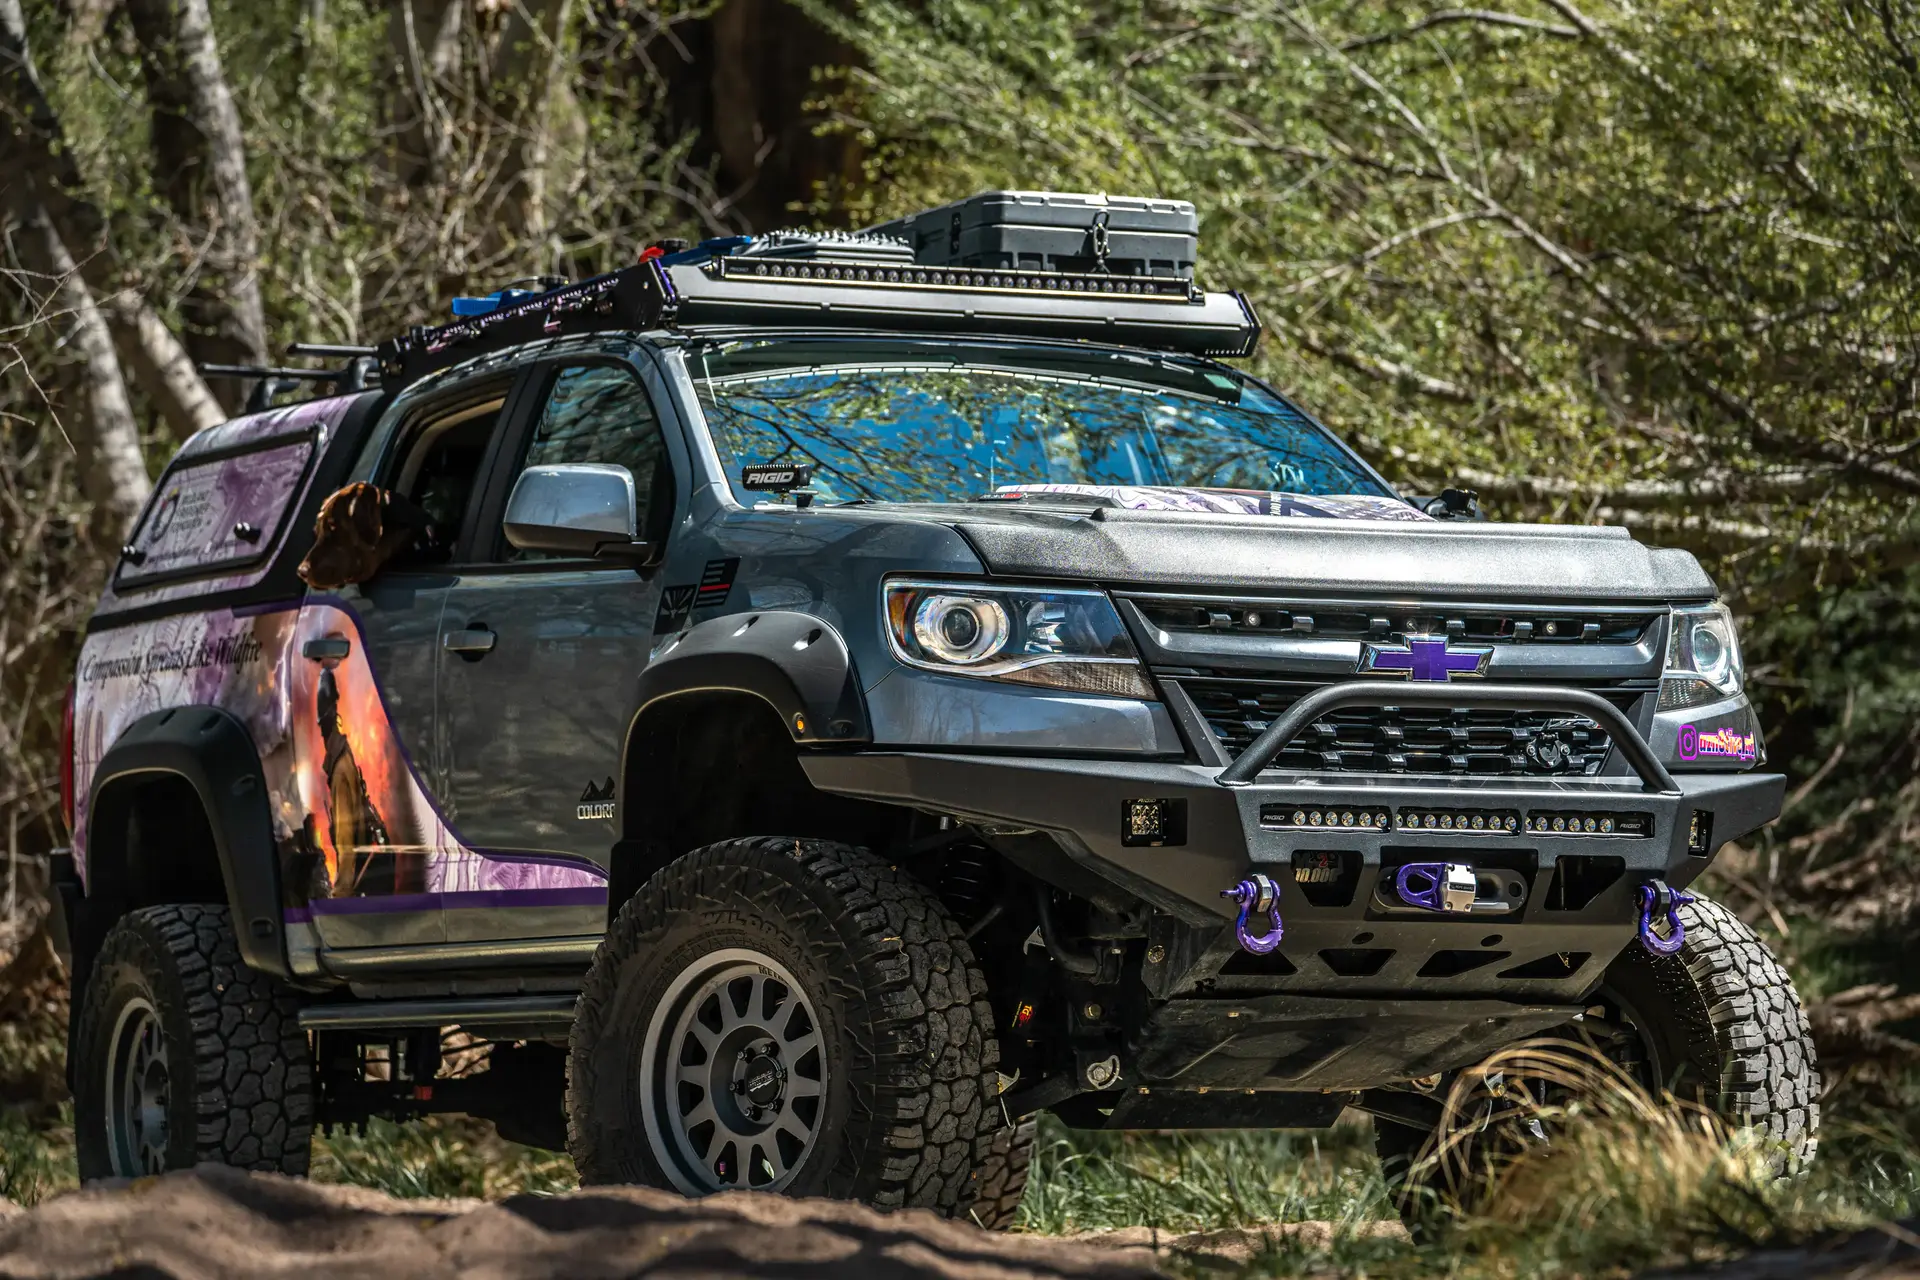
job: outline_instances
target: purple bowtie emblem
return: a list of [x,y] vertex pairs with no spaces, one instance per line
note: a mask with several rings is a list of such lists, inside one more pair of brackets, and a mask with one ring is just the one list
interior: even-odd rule
[[1444,636],[1411,636],[1403,647],[1365,644],[1358,670],[1362,673],[1411,678],[1416,681],[1445,682],[1457,677],[1483,677],[1492,651],[1487,647],[1450,649]]

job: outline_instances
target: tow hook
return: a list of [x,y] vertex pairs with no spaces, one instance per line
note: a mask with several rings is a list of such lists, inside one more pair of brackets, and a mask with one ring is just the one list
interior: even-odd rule
[[1466,864],[1438,863],[1414,863],[1399,867],[1395,880],[1395,890],[1399,898],[1408,905],[1433,911],[1455,913],[1472,912],[1478,889],[1474,868]]
[[[1279,890],[1271,878],[1262,873],[1254,873],[1231,889],[1222,891],[1221,896],[1236,901],[1240,908],[1236,924],[1236,935],[1241,946],[1248,952],[1263,955],[1273,952],[1283,939],[1283,926],[1277,902]],[[1269,918],[1268,932],[1263,936],[1255,936],[1248,928],[1249,916],[1263,914]]]
[[[1678,913],[1681,906],[1693,903],[1697,900],[1694,895],[1672,888],[1662,880],[1656,879],[1641,885],[1639,889],[1640,909],[1638,936],[1641,943],[1651,954],[1670,956],[1680,951],[1685,944],[1685,927]],[[1660,916],[1666,917],[1667,935],[1663,938],[1653,927]]]

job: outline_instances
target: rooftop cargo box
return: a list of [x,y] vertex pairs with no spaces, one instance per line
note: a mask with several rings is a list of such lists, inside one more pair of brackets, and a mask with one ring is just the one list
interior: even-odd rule
[[911,244],[916,260],[923,265],[1086,272],[1192,278],[1196,261],[1198,221],[1194,206],[1187,201],[1052,192],[988,191],[956,203],[920,212],[870,229],[875,234],[899,237]]

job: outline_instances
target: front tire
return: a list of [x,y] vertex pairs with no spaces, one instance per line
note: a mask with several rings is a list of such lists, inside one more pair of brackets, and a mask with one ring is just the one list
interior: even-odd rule
[[[1687,937],[1679,953],[1660,957],[1634,942],[1611,964],[1595,1001],[1606,1009],[1606,1019],[1586,1024],[1597,1048],[1657,1098],[1663,1092],[1710,1108],[1733,1128],[1757,1130],[1775,1145],[1781,1174],[1802,1170],[1813,1160],[1818,1142],[1820,1080],[1809,1025],[1791,978],[1754,930],[1721,905],[1703,897],[1679,910]],[[1494,1187],[1481,1135],[1436,1170],[1432,1132],[1375,1119],[1376,1149],[1404,1221],[1419,1236],[1433,1232],[1437,1199],[1471,1211]],[[1526,1134],[1490,1132],[1496,1144],[1504,1136],[1524,1146]],[[1535,1129],[1535,1140],[1551,1136]]]
[[288,987],[243,965],[227,907],[188,904],[141,908],[120,919],[107,934],[75,1011],[74,1068],[77,1163],[81,1179],[145,1176],[210,1162],[238,1168],[301,1175],[308,1169],[313,1111],[313,1076],[309,1045],[298,1025],[298,1003]]
[[594,959],[579,1005],[570,1053],[569,1146],[584,1185],[635,1182],[697,1195],[734,1188],[860,1200],[883,1208],[920,1207],[963,1215],[974,1198],[974,1170],[985,1160],[998,1116],[991,1091],[998,1055],[985,983],[959,928],[929,890],[863,850],[823,841],[750,837],[691,852],[658,873],[621,909]]

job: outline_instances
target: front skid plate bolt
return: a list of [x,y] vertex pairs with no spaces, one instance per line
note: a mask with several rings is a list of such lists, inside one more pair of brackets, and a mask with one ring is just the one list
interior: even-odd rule
[[1083,1016],[1089,1021],[1097,1021],[1102,1017],[1103,1011],[1102,1006],[1097,1003],[1089,1003],[1084,1007]]
[[1166,947],[1157,944],[1149,947],[1146,953],[1146,959],[1149,964],[1162,964],[1166,958]]
[[1117,1083],[1122,1072],[1119,1058],[1115,1055],[1102,1060],[1088,1064],[1085,1070],[1085,1079],[1090,1089],[1097,1091],[1107,1090]]

